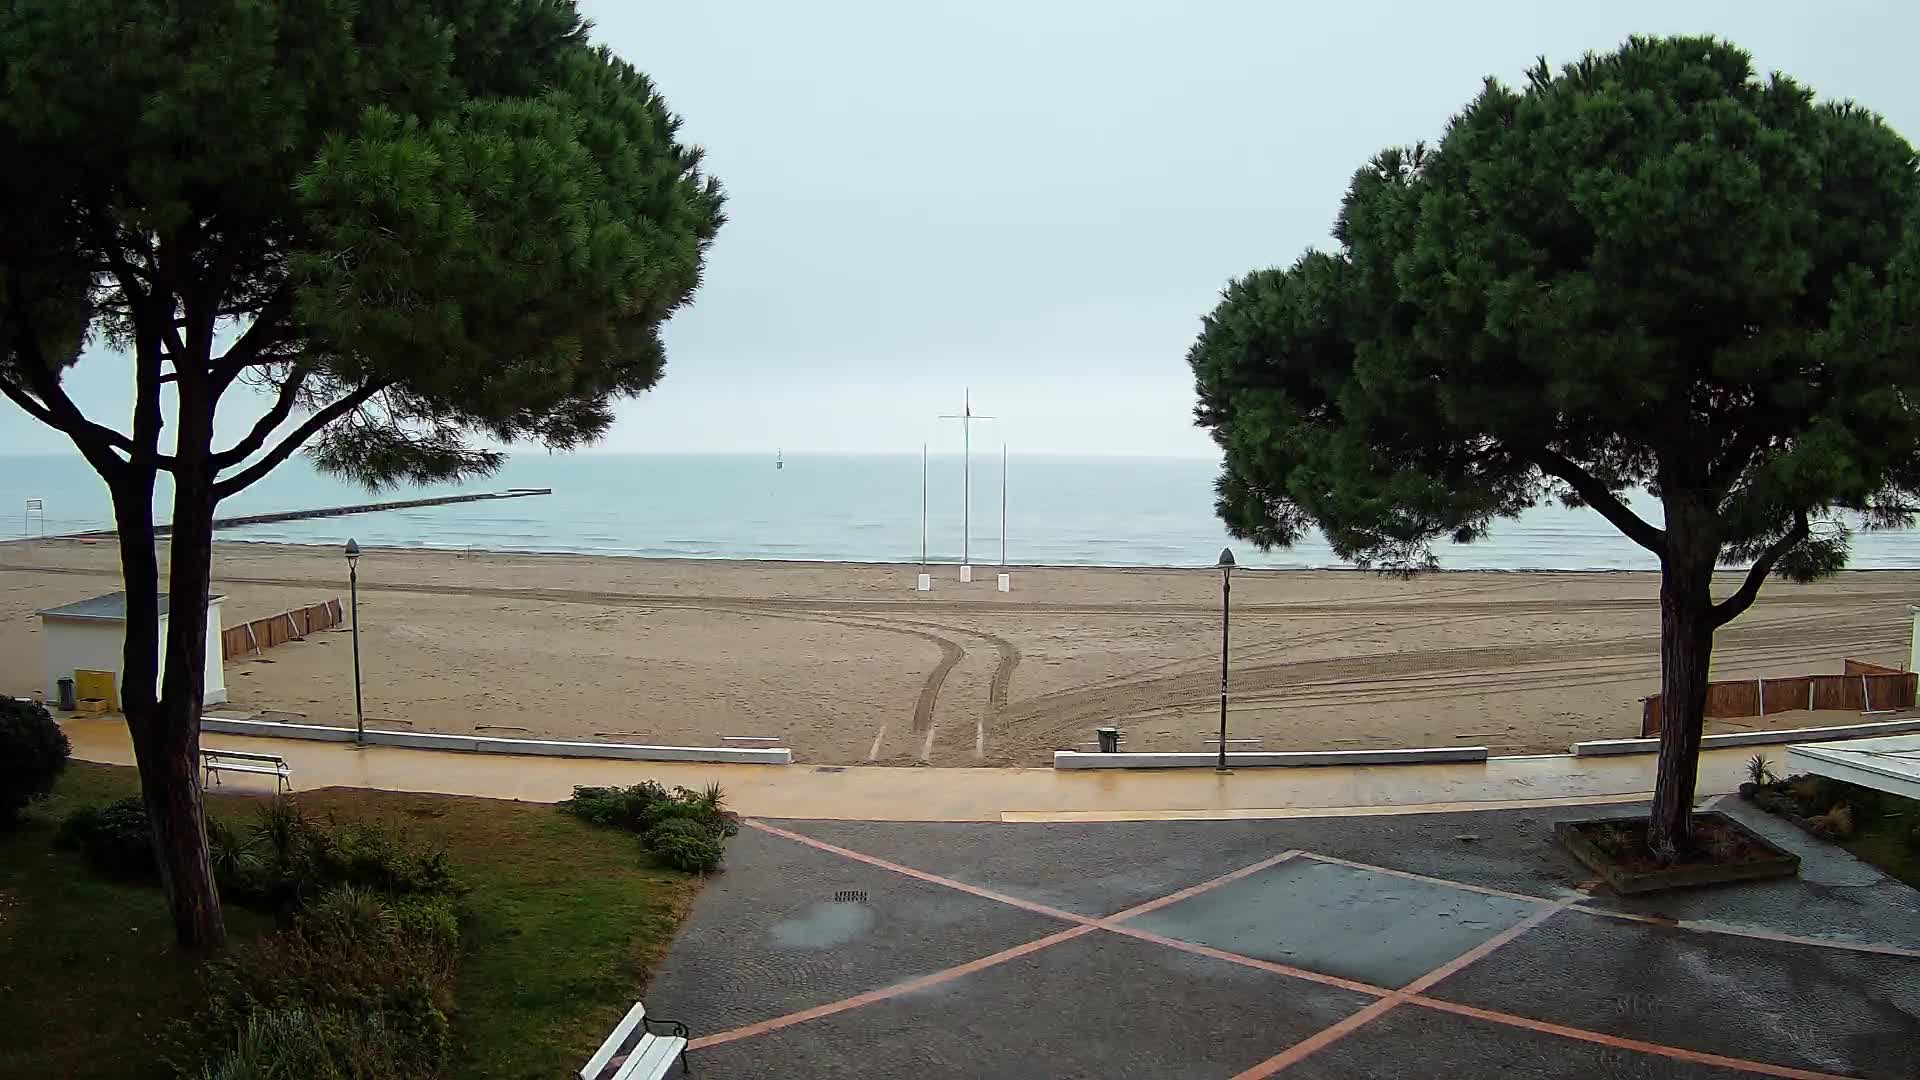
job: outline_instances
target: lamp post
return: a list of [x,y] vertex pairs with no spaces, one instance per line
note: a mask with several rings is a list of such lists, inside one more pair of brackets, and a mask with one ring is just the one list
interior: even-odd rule
[[356,541],[350,538],[346,545],[344,553],[349,566],[350,584],[350,593],[356,722],[356,747],[364,747],[364,724],[362,700],[357,601],[357,561],[361,553]]
[[1236,562],[1229,548],[1222,548],[1217,564],[1222,573],[1222,620],[1219,745],[1216,772],[1228,772],[1227,757],[1228,720],[1227,715],[1229,691],[1228,668],[1231,574]]

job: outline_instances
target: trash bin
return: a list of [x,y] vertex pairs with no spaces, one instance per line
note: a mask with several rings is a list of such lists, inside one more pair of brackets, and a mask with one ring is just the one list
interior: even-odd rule
[[65,711],[74,711],[77,706],[75,690],[75,680],[71,677],[62,677],[57,680],[57,704],[59,709]]
[[1118,727],[1096,727],[1096,733],[1098,741],[1099,753],[1119,753],[1120,733]]

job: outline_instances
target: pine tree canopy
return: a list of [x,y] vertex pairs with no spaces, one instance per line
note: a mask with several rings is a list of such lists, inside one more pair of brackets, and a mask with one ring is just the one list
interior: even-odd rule
[[[453,478],[491,471],[501,456],[480,442],[526,440],[564,449],[598,436],[610,422],[610,400],[649,389],[662,374],[661,326],[698,286],[704,253],[722,220],[719,186],[701,174],[699,152],[677,141],[677,119],[643,73],[587,40],[588,28],[568,1],[516,0],[16,0],[0,9],[0,156],[0,390],[28,413],[69,433],[103,475],[148,460],[162,469],[199,468],[191,447],[169,454],[160,388],[174,382],[191,409],[212,409],[235,383],[256,384],[266,395],[235,394],[261,420],[243,438],[210,451],[214,499],[235,493],[306,444],[322,466],[372,483]],[[140,394],[131,426],[81,414],[59,382],[89,340],[120,346]]]
[[[1713,38],[1636,39],[1553,72],[1543,59],[1518,89],[1490,80],[1435,144],[1388,150],[1355,174],[1334,227],[1338,247],[1233,281],[1188,356],[1201,397],[1197,415],[1225,452],[1217,506],[1233,533],[1266,546],[1290,544],[1316,525],[1342,557],[1401,570],[1432,565],[1435,540],[1469,541],[1543,498],[1590,506],[1664,561],[1681,548],[1723,561],[1806,579],[1844,566],[1849,524],[1908,525],[1920,486],[1920,180],[1913,148],[1873,113],[1849,103],[1822,103],[1786,76],[1758,77],[1747,53]],[[1637,516],[1624,496],[1642,487],[1666,504],[1661,526]]]

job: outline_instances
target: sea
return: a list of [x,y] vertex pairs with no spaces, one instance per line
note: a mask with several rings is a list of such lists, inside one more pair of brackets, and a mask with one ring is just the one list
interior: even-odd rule
[[[1228,535],[1212,508],[1218,462],[1201,459],[1089,456],[974,455],[969,473],[958,456],[908,454],[671,455],[592,452],[563,455],[517,452],[497,475],[465,484],[399,488],[376,493],[324,473],[297,457],[219,508],[222,517],[517,488],[551,488],[545,495],[221,529],[222,540],[338,546],[352,536],[363,546],[566,553],[662,558],[933,563],[1178,567],[1212,565],[1227,546],[1240,564],[1263,569],[1346,567],[1317,535],[1289,549],[1262,550]],[[1656,562],[1592,511],[1548,505],[1496,524],[1487,538],[1471,544],[1435,546],[1442,570],[1655,570]],[[52,535],[110,528],[109,500],[103,484],[78,456],[0,456],[0,537]],[[1851,565],[1856,568],[1920,568],[1920,531],[1855,533]],[[1635,509],[1657,523],[1659,504],[1642,493]],[[156,493],[156,520],[167,520],[169,494]],[[25,512],[30,499],[41,499],[41,513]]]

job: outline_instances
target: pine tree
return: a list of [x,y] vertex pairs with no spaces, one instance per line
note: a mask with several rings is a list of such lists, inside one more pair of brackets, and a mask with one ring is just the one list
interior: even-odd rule
[[[1593,509],[1660,561],[1662,745],[1649,839],[1669,857],[1687,844],[1714,631],[1749,608],[1769,574],[1807,581],[1845,566],[1850,528],[1908,526],[1920,487],[1920,182],[1914,149],[1871,112],[1848,103],[1822,104],[1788,77],[1757,78],[1748,53],[1715,38],[1641,38],[1552,72],[1543,59],[1518,90],[1490,80],[1435,144],[1388,150],[1355,174],[1336,222],[1337,247],[1233,282],[1188,356],[1200,390],[1197,417],[1225,451],[1218,510],[1235,534],[1267,546],[1290,544],[1316,525],[1342,557],[1401,571],[1433,566],[1432,541],[1480,539],[1492,523],[1550,498]],[[1635,513],[1626,494],[1642,488],[1661,502],[1659,526]],[[1718,565],[1745,571],[1726,596],[1711,592]]]
[[[706,249],[722,221],[722,195],[648,78],[588,39],[588,26],[565,0],[17,0],[0,9],[0,154],[13,164],[0,179],[0,392],[36,419],[65,433],[110,488],[128,602],[122,699],[178,936],[187,947],[219,947],[225,932],[209,868],[196,766],[214,509],[304,448],[323,469],[373,485],[484,476],[503,461],[493,446],[521,440],[566,449],[594,439],[610,424],[610,401],[649,389],[662,374],[661,326],[696,290]],[[84,415],[61,384],[87,341],[116,346],[136,393],[130,426]],[[161,672],[156,597],[162,590],[151,505],[157,476],[172,477],[168,638]],[[230,445],[216,438],[216,416],[259,418]]]

